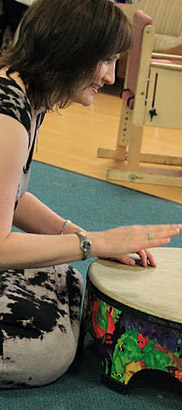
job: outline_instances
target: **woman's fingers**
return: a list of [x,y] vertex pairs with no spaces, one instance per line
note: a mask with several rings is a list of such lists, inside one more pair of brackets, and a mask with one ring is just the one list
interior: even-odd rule
[[148,249],[142,249],[136,253],[140,256],[141,262],[141,263],[145,268],[149,263],[152,267],[156,267],[157,263],[155,259],[151,253]]
[[147,259],[147,264],[149,263],[152,267],[156,267],[157,263],[157,262],[154,257],[148,249],[145,250],[145,251]]
[[180,224],[176,224],[172,225],[147,225],[145,226],[147,233],[147,240],[149,240],[171,237],[179,234],[180,230],[182,229],[182,225]]
[[122,255],[122,256],[118,258],[118,261],[124,264],[129,265],[135,265],[135,260],[131,257],[128,255]]
[[[157,263],[155,259],[149,250],[147,250],[141,249],[138,253],[137,251],[138,257],[139,255],[141,261],[141,265],[145,267],[149,264],[154,267],[158,264]],[[118,261],[124,264],[133,266],[136,263],[134,258],[132,256],[126,255],[122,255],[121,257],[117,258]]]
[[143,249],[142,249],[138,252],[137,252],[141,259],[141,262],[144,267],[147,266],[148,260],[149,262],[151,258],[152,261],[152,256],[148,250],[148,257],[147,255],[147,251]]
[[150,247],[161,246],[166,244],[170,242],[170,238],[174,236],[178,235],[182,227],[181,225],[166,225],[152,226],[148,225],[150,226],[146,226],[147,234],[146,242],[147,242],[146,246],[147,248]]

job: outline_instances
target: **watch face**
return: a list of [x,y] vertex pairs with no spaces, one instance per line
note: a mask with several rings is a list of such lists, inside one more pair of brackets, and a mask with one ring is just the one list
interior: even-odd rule
[[89,258],[91,254],[91,250],[92,246],[91,241],[88,240],[88,239],[83,232],[76,232],[76,233],[78,236],[80,240],[80,247],[83,253],[83,258],[82,258],[83,260]]
[[89,251],[91,248],[91,242],[88,240],[84,240],[83,243],[83,250],[85,251]]
[[82,239],[81,247],[83,251],[83,258],[86,259],[90,257],[91,247],[91,242],[89,240],[85,239],[83,241]]

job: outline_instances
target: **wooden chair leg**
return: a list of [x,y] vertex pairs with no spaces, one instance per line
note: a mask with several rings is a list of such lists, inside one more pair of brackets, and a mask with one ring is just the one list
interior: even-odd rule
[[129,141],[127,161],[121,165],[121,167],[117,169],[115,168],[108,170],[107,176],[109,180],[125,181],[161,185],[175,186],[182,187],[182,170],[174,169],[167,169],[161,166],[160,168],[156,167],[147,167],[140,165],[141,155],[141,150],[143,131],[143,126],[132,126],[130,141]]
[[118,132],[118,136],[117,141],[116,148],[112,149],[106,148],[99,148],[97,152],[98,157],[103,158],[108,158],[120,161],[124,161],[126,158],[126,152],[129,139],[130,131],[131,133],[132,116],[132,112],[127,106],[123,100],[122,104],[121,113]]
[[142,126],[137,126],[133,125],[132,127],[128,150],[127,163],[128,161],[127,169],[131,171],[137,171],[139,167],[140,163],[141,147],[142,144],[143,128]]
[[109,169],[107,175],[108,179],[117,180],[125,180],[134,181],[135,179],[136,174],[139,169],[140,165],[140,161],[141,149],[143,133],[143,126],[138,126],[132,125],[130,129],[130,138],[128,146],[128,152],[126,157],[127,161],[121,165],[119,169],[113,168],[115,169]]

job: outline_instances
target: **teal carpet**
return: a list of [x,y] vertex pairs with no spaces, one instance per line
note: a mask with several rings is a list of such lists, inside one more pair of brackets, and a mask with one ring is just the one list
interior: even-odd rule
[[[160,224],[182,222],[182,206],[178,204],[147,195],[112,184],[77,174],[37,162],[33,162],[32,175],[29,190],[54,210],[69,219],[89,230],[102,230],[120,225],[158,223]],[[0,390],[0,410],[111,410],[182,410],[182,385],[161,377],[146,374],[145,377],[137,377],[132,380],[126,395],[122,395],[108,388],[100,383],[100,373],[99,362],[95,346],[89,334],[85,341],[85,349],[81,358],[75,361],[67,373],[60,379],[51,385],[39,388],[16,390]],[[84,278],[90,261],[74,263],[81,272]],[[182,234],[172,240],[170,246],[182,247]]]

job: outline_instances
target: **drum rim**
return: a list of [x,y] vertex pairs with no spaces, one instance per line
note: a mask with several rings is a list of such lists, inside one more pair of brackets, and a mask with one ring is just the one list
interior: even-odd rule
[[151,325],[155,325],[167,327],[177,331],[181,332],[182,328],[182,324],[174,320],[165,318],[158,315],[154,315],[153,313],[148,310],[149,311],[143,311],[140,307],[133,305],[132,307],[130,306],[126,303],[119,302],[118,300],[113,299],[95,286],[92,282],[88,275],[87,276],[87,287],[88,291],[90,291],[97,297],[107,303],[111,306],[126,313],[130,314],[138,319],[145,320],[151,323]]
[[[109,297],[112,302],[116,300],[118,304],[122,305],[135,310],[145,313],[150,316],[154,318],[159,318],[160,322],[165,321],[168,323],[172,323],[172,327],[176,329],[176,326],[181,329],[182,323],[181,316],[176,316],[174,312],[171,316],[166,314],[164,308],[163,311],[158,313],[157,310],[153,310],[153,308],[147,307],[146,304],[143,306],[141,306],[135,302],[126,299],[120,295],[115,294],[113,299],[112,292],[105,287],[103,283],[99,283],[97,279],[95,284],[95,278],[93,277],[93,283],[96,289],[98,289],[105,296]],[[105,259],[99,258],[93,261],[92,261],[87,271],[87,279],[91,280],[89,276],[93,274],[93,266],[98,264],[102,266],[102,264],[108,268],[107,262],[108,262],[114,265],[121,265],[118,261],[110,259]],[[156,258],[154,250],[157,251],[157,259],[159,256],[158,252],[162,252],[162,256],[165,257],[168,255],[169,251],[176,257],[176,253],[174,254],[177,250],[177,256],[180,251],[180,257],[182,254],[182,248],[166,247],[159,247],[151,250]],[[133,253],[131,256],[134,257]],[[155,320],[153,323],[155,324]],[[181,270],[181,264],[180,267]]]

